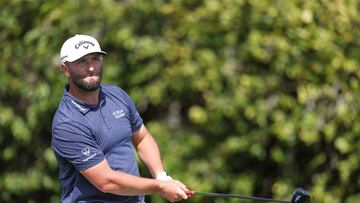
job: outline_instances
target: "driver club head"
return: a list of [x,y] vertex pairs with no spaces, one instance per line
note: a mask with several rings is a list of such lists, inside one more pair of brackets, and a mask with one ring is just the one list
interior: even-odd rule
[[302,188],[300,187],[296,189],[293,194],[291,199],[291,203],[309,203],[311,200],[309,193]]

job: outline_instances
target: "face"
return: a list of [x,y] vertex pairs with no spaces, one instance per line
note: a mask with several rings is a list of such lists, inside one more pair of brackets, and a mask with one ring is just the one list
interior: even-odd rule
[[68,77],[69,81],[79,88],[79,89],[87,91],[96,91],[99,86],[101,82],[102,76],[102,67],[103,65],[102,60],[103,60],[101,55],[96,53],[92,54],[89,54],[73,62],[68,62],[63,65],[67,66],[67,70],[68,71],[64,70],[66,76]]

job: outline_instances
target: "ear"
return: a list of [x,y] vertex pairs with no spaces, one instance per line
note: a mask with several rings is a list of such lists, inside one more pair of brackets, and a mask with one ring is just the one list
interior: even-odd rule
[[63,63],[61,63],[60,67],[63,72],[68,79],[70,75],[69,72],[69,68],[67,64]]

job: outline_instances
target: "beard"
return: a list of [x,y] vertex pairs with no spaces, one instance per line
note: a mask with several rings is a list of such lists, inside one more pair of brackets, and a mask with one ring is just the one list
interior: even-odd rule
[[[80,89],[87,91],[93,91],[97,90],[101,83],[102,77],[102,67],[101,67],[98,72],[81,74],[78,74],[71,71],[69,71],[71,79],[76,86]],[[85,79],[90,76],[97,76],[97,79],[95,80],[86,81]]]

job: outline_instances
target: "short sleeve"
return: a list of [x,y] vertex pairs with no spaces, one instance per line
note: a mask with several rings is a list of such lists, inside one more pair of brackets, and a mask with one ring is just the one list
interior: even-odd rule
[[52,143],[52,147],[56,155],[64,159],[73,165],[76,169],[81,170],[85,170],[91,167],[96,165],[105,159],[105,157],[103,153],[100,149],[95,140],[93,134],[89,128],[84,125],[80,123],[61,123],[56,126],[54,126],[53,130]]
[[135,132],[139,130],[143,123],[143,121],[136,108],[133,102],[131,100],[130,110],[131,126],[132,132]]
[[130,115],[130,121],[132,132],[135,132],[139,130],[143,123],[143,120],[138,112],[134,103],[130,97],[126,92],[122,90],[123,97],[125,100],[129,109]]

